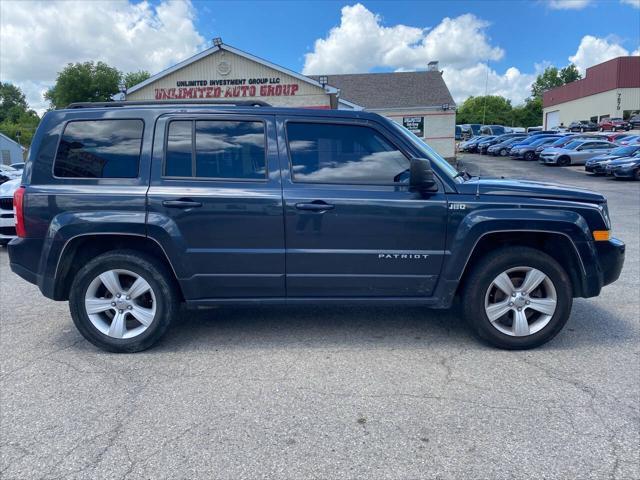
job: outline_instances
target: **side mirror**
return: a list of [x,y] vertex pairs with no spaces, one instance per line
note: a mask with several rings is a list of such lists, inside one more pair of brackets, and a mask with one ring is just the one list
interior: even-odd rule
[[419,158],[412,158],[410,164],[410,189],[422,193],[422,194],[427,193],[437,192],[438,186],[435,177],[428,160]]

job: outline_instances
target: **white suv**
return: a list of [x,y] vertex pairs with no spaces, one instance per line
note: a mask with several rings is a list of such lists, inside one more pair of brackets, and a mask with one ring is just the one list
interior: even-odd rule
[[20,185],[21,179],[17,178],[6,182],[0,185],[0,245],[5,245],[16,236],[15,221],[15,217],[13,207],[13,196],[15,191]]

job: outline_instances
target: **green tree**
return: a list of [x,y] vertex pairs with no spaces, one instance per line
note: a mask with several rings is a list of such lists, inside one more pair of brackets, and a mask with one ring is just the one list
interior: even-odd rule
[[31,139],[40,120],[37,114],[34,110],[29,109],[26,99],[20,88],[8,83],[0,83],[0,132],[24,145],[30,145]]
[[131,72],[124,75],[123,80],[124,84],[127,89],[150,78],[151,74],[145,70],[141,70],[136,72]]
[[8,119],[16,121],[22,112],[28,110],[26,99],[22,91],[17,87],[9,83],[0,82],[0,123]]
[[466,123],[498,124],[503,125],[510,125],[514,122],[511,101],[501,96],[493,95],[486,96],[470,97],[457,109],[457,123],[461,124]]
[[526,127],[538,126],[542,124],[542,98],[532,97],[531,98],[527,98],[524,104],[516,107],[513,110],[513,125],[528,128]]
[[58,75],[54,86],[45,93],[45,99],[49,101],[53,108],[63,108],[73,102],[100,102],[111,101],[111,96],[119,92],[119,85],[122,75],[118,70],[102,62],[83,62],[85,63],[68,64]]
[[565,85],[566,84],[578,80],[582,78],[582,76],[574,64],[571,64],[561,69],[559,75]]
[[533,98],[542,98],[543,93],[548,90],[582,78],[581,75],[575,65],[572,64],[566,67],[565,67],[560,70],[556,67],[547,67],[542,74],[538,75],[532,86],[532,89],[531,93]]

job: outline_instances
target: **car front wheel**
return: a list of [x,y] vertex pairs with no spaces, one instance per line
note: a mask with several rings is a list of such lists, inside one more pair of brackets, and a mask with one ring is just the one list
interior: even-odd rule
[[72,319],[82,335],[92,343],[102,349],[112,352],[135,352],[147,349],[157,342],[166,331],[172,319],[177,315],[179,303],[177,293],[170,274],[164,264],[153,257],[134,251],[121,250],[106,253],[98,256],[85,265],[76,275],[71,286],[69,302]]
[[570,278],[558,262],[544,252],[529,247],[509,247],[494,252],[486,256],[476,265],[466,282],[462,301],[464,316],[476,335],[496,347],[507,349],[523,349],[534,348],[547,342],[557,335],[566,323],[570,315],[572,304],[572,292]]

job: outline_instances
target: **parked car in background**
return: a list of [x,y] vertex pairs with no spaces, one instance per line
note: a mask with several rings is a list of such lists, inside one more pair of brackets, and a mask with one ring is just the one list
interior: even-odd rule
[[614,131],[612,132],[621,131],[627,131],[631,130],[631,124],[627,122],[621,118],[617,117],[612,117],[614,118],[602,119],[598,125],[598,130],[602,132],[605,131]]
[[635,144],[640,142],[640,135],[633,135],[626,137],[616,142],[619,145],[630,145]]
[[640,151],[640,144],[638,145],[620,146],[606,153],[593,157],[585,162],[585,170],[590,173],[601,175],[606,173],[606,168],[611,162],[620,158],[630,157]]
[[631,125],[633,129],[640,129],[640,115],[638,114],[631,116],[628,121]]
[[7,181],[0,185],[0,246],[3,246],[9,243],[12,239],[16,237],[15,218],[13,206],[13,197],[16,190],[20,187],[21,179],[17,177],[17,179]]
[[558,132],[554,130],[537,130],[529,133],[529,136],[544,135],[554,135],[558,134]]
[[481,124],[462,124],[461,127],[463,139],[467,140],[470,139],[475,136],[479,135],[480,133]]
[[527,161],[531,161],[535,160],[537,156],[536,149],[540,146],[542,152],[543,147],[556,141],[559,137],[551,136],[540,136],[534,141],[529,143],[529,144],[512,149],[511,154],[512,157],[518,159],[523,159]]
[[13,168],[17,170],[23,170],[25,165],[25,163],[24,162],[20,162],[18,163],[14,163],[10,165]]
[[596,156],[607,152],[618,146],[614,143],[598,140],[577,140],[561,148],[546,149],[541,153],[539,161],[543,164],[564,166],[573,165],[583,165],[587,160]]
[[0,164],[0,184],[18,178],[22,177],[22,170],[17,170],[11,166],[7,165]]
[[612,175],[617,178],[629,178],[637,181],[640,180],[640,155],[635,155],[632,157],[619,159],[612,162],[607,166],[607,174]]
[[460,125],[456,125],[455,128],[455,140],[457,141],[461,141],[462,139],[462,129]]
[[526,132],[527,133],[529,133],[541,131],[543,130],[543,126],[535,126],[531,127],[527,127]]
[[481,154],[487,154],[489,147],[496,144],[500,143],[511,138],[524,138],[525,136],[524,134],[514,133],[506,133],[502,135],[499,135],[493,138],[479,143],[477,149]]
[[509,152],[512,145],[526,138],[526,135],[521,134],[516,136],[511,137],[498,143],[495,143],[487,148],[487,153],[496,156],[508,156]]
[[511,148],[508,155],[515,155],[516,149],[526,146],[530,145],[530,144],[543,138],[550,137],[558,138],[558,135],[554,133],[555,134],[546,134],[530,135],[511,145]]
[[485,125],[480,128],[480,133],[486,135],[494,135],[496,136],[505,134],[505,128],[504,126],[496,125]]
[[598,127],[595,123],[587,120],[582,120],[578,121],[574,121],[569,125],[568,130],[572,132],[580,132],[597,131]]
[[612,142],[617,143],[625,139],[626,138],[634,136],[634,134],[630,133],[613,133],[605,135],[602,137],[608,140]]
[[473,153],[477,151],[477,147],[480,142],[493,138],[493,136],[481,135],[478,136],[474,137],[467,142],[466,141],[464,147],[464,151],[471,153]]

